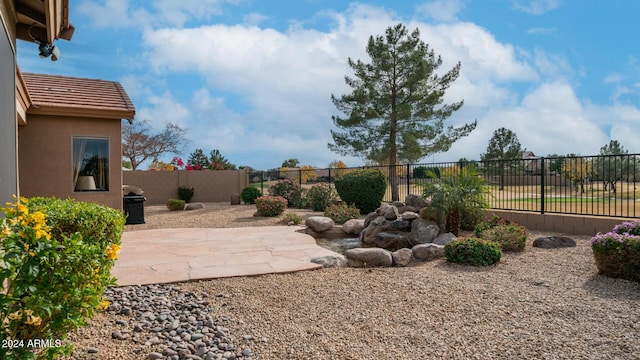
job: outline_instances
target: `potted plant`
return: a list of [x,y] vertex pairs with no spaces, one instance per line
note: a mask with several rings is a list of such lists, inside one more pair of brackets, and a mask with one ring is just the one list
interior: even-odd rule
[[193,187],[183,186],[179,186],[178,191],[178,195],[179,199],[183,200],[187,203],[189,203],[193,197],[194,195],[194,189]]

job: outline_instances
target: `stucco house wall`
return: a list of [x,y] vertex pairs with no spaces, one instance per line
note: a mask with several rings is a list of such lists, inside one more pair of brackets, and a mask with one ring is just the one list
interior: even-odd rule
[[[118,209],[122,209],[121,134],[121,119],[101,119],[81,117],[52,116],[42,115],[29,115],[27,126],[20,126],[19,131],[20,179],[21,195],[26,197],[39,196],[54,196],[60,198],[73,198],[80,201],[95,202]],[[109,191],[74,191],[72,140],[74,136],[109,138]]]
[[9,3],[1,0],[0,5],[0,117],[0,160],[0,204],[10,201],[13,195],[18,193],[17,139],[16,100],[16,87],[15,76],[16,72],[15,55],[15,28],[7,24],[15,24],[15,18],[9,10]]

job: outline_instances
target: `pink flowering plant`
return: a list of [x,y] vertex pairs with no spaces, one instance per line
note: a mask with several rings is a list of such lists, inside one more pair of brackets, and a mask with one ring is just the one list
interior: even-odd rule
[[261,196],[256,199],[256,206],[258,215],[268,217],[278,216],[283,213],[286,207],[288,202],[284,197],[278,196]]
[[595,262],[600,274],[610,277],[619,278],[640,282],[640,220],[621,223],[615,226],[612,231],[604,234],[600,233],[596,234],[591,240],[592,248],[594,254]]

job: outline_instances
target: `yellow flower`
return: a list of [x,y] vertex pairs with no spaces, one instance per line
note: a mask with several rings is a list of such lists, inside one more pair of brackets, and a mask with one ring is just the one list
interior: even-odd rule
[[22,318],[22,312],[21,310],[17,310],[17,311],[8,315],[8,318],[11,320],[15,320],[21,318]]
[[106,310],[108,308],[109,304],[110,303],[106,300],[104,300],[100,302],[97,307],[100,310]]
[[43,237],[49,240],[51,239],[51,235],[46,231],[38,229],[37,228],[35,233],[36,239],[40,239]]
[[105,250],[108,259],[111,260],[116,260],[121,247],[120,246],[120,245],[115,244],[111,244],[106,248],[106,252]]
[[24,245],[25,251],[28,251],[30,246],[28,243],[25,243]]
[[37,223],[35,224],[44,225],[45,223],[45,214],[39,211],[36,211],[36,212],[32,214],[32,219]]
[[38,316],[34,316],[32,311],[30,310],[26,310],[25,313],[27,316],[26,324],[34,325],[35,326],[39,326],[41,325],[41,321],[42,319]]
[[19,203],[15,205],[18,212],[25,214],[23,215],[27,215],[29,214],[29,210],[28,209],[25,205]]
[[7,236],[7,237],[11,235],[11,229],[6,225],[4,225],[2,230],[2,234],[3,236]]
[[35,252],[31,251],[30,251],[27,253],[31,256],[35,256],[37,254]]

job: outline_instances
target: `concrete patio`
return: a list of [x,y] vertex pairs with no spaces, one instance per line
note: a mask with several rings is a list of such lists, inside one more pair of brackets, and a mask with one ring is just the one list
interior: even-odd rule
[[119,286],[165,283],[239,276],[249,276],[273,273],[282,273],[318,269],[322,266],[310,262],[311,258],[337,254],[319,246],[311,236],[296,232],[300,227],[290,226],[270,226],[268,227],[163,229],[131,231],[123,233],[121,251],[112,272]]

